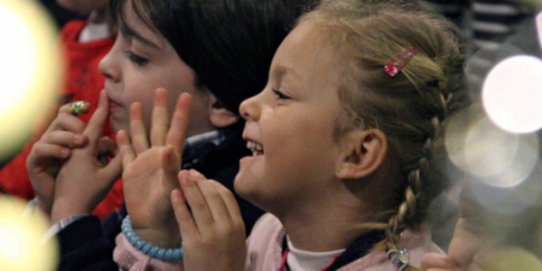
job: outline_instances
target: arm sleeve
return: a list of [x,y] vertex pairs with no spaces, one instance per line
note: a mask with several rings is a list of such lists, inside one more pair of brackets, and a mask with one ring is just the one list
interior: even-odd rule
[[114,242],[105,237],[99,219],[93,216],[87,216],[81,218],[62,229],[56,234],[60,249],[60,262],[58,270],[67,271],[115,270],[119,270],[112,258],[114,246]]

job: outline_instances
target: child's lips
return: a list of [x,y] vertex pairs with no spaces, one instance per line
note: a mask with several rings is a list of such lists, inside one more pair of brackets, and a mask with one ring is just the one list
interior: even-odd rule
[[115,100],[109,99],[109,109],[111,110],[115,110],[120,108],[123,106],[119,103],[114,101]]
[[250,165],[263,158],[263,156],[262,154],[256,155],[258,154],[254,154],[252,155],[248,155],[241,158],[239,162],[240,162],[241,167],[244,168]]

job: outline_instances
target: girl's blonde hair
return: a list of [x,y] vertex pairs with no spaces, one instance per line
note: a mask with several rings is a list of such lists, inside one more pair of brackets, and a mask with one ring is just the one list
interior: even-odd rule
[[[387,250],[397,249],[400,233],[406,228],[416,228],[422,221],[429,201],[444,189],[448,182],[442,175],[435,179],[431,170],[436,157],[437,136],[446,117],[466,103],[468,95],[464,86],[463,57],[456,27],[438,15],[431,12],[416,1],[323,0],[316,8],[301,18],[300,22],[310,22],[317,25],[325,37],[345,60],[342,70],[343,79],[339,87],[339,97],[344,109],[336,128],[337,138],[353,129],[375,128],[384,131],[390,146],[389,157],[395,171],[389,178],[396,178],[402,195],[390,196],[395,201],[386,228],[386,238],[380,245]],[[418,52],[401,72],[393,78],[384,71],[385,64],[402,52],[414,47]],[[389,191],[398,191],[391,187]]]

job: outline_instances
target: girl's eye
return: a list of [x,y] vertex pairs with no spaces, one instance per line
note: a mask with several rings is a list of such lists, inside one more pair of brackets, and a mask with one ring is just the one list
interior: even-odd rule
[[272,90],[275,95],[277,100],[286,100],[290,99],[290,97],[286,95],[281,91],[276,89],[272,89]]
[[128,58],[134,63],[139,66],[143,66],[147,64],[149,61],[149,60],[134,53],[130,51],[127,51]]

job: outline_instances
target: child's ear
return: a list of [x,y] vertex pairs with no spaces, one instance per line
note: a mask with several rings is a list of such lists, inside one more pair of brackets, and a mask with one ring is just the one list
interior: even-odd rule
[[375,172],[384,162],[387,152],[388,145],[386,137],[382,131],[378,129],[368,129],[366,130],[358,130],[351,132],[347,135],[343,144],[341,159],[338,164],[336,172],[336,177],[340,179],[359,179],[367,176]]
[[209,118],[212,125],[217,128],[222,128],[227,127],[237,122],[240,117],[236,114],[227,109],[214,95],[210,94],[211,98],[210,99]]

